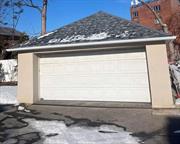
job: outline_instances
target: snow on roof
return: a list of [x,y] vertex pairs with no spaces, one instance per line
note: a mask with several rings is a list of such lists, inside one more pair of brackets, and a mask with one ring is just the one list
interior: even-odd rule
[[54,33],[56,31],[52,31],[52,32],[47,33],[38,37],[37,39],[40,39],[48,36]]
[[48,44],[49,42],[49,44],[53,43],[62,42],[60,43],[67,42],[72,42],[76,41],[89,40],[87,41],[92,40],[99,40],[106,39],[106,38],[111,36],[106,33],[104,31],[103,33],[93,34],[88,37],[87,37],[84,35],[74,35],[70,37],[67,36],[66,38],[62,39],[53,39],[49,40]]

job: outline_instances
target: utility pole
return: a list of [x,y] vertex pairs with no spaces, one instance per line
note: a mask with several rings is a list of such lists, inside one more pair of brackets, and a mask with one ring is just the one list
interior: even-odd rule
[[41,35],[44,35],[46,32],[46,28],[47,14],[47,5],[48,1],[47,0],[43,0],[42,13],[42,26]]
[[11,0],[12,14],[12,43],[14,43],[14,39],[15,29],[15,21],[14,16],[15,18],[14,11],[15,11],[14,8],[14,0]]

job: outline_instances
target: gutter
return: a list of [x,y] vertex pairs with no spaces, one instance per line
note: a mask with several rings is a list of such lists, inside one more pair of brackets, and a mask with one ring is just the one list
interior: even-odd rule
[[150,38],[136,39],[120,40],[107,41],[91,42],[80,43],[68,44],[62,44],[50,45],[40,46],[24,47],[14,48],[8,49],[5,51],[10,52],[15,52],[13,51],[20,52],[31,51],[42,50],[46,50],[51,49],[51,50],[59,48],[67,48],[74,47],[91,46],[97,46],[109,44],[124,44],[131,43],[148,42],[152,42],[163,41],[172,40],[176,39],[176,36],[169,36],[165,37]]

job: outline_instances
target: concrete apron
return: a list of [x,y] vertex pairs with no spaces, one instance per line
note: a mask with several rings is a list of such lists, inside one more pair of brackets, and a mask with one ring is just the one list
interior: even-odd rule
[[92,101],[70,101],[54,100],[43,100],[36,102],[35,105],[40,105],[57,106],[62,106],[71,107],[69,106],[78,107],[87,107],[104,108],[136,108],[141,109],[139,108],[146,109],[151,109],[152,107],[151,103],[139,103],[123,102],[104,102],[100,101],[102,102]]
[[47,100],[43,100],[38,102],[32,105],[41,107],[45,106],[50,107],[53,109],[53,107],[60,107],[71,108],[71,107],[83,108],[83,107],[88,109],[91,108],[97,108],[101,109],[105,108],[110,109],[119,109],[119,110],[123,109],[127,109],[131,110],[136,109],[141,111],[142,110],[148,109],[151,111],[152,115],[155,115],[180,116],[180,106],[175,106],[175,108],[152,108],[152,105],[149,103],[133,103],[115,102],[100,102],[76,101],[59,101]]

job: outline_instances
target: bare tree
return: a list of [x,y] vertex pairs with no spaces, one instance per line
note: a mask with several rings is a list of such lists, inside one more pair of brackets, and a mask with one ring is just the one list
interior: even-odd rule
[[10,1],[5,0],[1,0],[0,3],[0,25],[7,25],[6,18],[8,15],[9,14],[8,9],[10,5]]
[[15,4],[19,1],[17,0],[1,0],[0,3],[0,25],[11,25],[14,29],[17,26],[20,16],[23,11],[23,9],[19,6]]
[[16,5],[16,2],[18,2],[18,0],[0,0],[0,26],[8,26],[13,28],[9,32],[8,40],[6,37],[2,36],[1,35],[0,42],[0,59],[5,59],[11,57],[9,53],[7,53],[5,49],[6,49],[10,46],[14,45],[15,44],[19,42],[17,40],[16,42],[14,41],[15,35],[14,37],[16,27],[19,21],[20,16],[23,11],[22,7],[18,7],[20,6]]
[[175,43],[180,44],[180,10],[176,12],[171,16],[171,17],[168,23],[169,28],[169,32],[170,30],[172,34],[177,36]]
[[36,9],[41,15],[41,35],[44,35],[46,32],[47,15],[47,10],[48,0],[42,0],[42,5],[40,6],[36,4],[35,3],[33,0],[19,0],[17,4],[17,5],[21,6],[25,6]]
[[176,11],[178,12],[174,13],[168,22],[169,30],[172,34],[177,36],[175,41],[174,42],[174,46],[175,44],[174,49],[174,56],[176,60],[180,60],[180,11]]
[[4,25],[5,23],[4,18],[5,20],[5,15],[7,14],[5,14],[7,9],[5,7],[5,0],[1,0],[3,1],[0,1],[0,25]]

